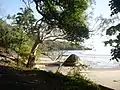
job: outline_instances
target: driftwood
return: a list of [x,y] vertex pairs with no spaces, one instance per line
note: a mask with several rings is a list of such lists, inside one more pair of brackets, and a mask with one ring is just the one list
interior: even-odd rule
[[9,59],[13,61],[17,62],[17,58],[12,55],[8,54],[10,53],[0,52],[0,57],[8,58]]
[[[0,50],[0,57],[1,57],[14,61],[15,63],[19,63],[18,62],[25,66],[27,65],[23,62],[21,60],[20,62],[18,58],[8,53],[2,52]],[[3,62],[7,63],[11,61],[6,60],[2,60],[2,62]]]
[[102,85],[97,85],[99,86],[101,90],[116,90]]

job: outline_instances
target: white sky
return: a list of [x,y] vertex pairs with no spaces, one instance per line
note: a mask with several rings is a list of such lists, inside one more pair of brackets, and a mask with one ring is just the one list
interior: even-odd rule
[[[102,38],[100,35],[96,35],[92,37],[88,40],[86,42],[85,40],[85,45],[95,48],[92,50],[95,50],[101,52],[106,53],[110,52],[110,48],[112,47],[105,47],[103,41],[108,39],[104,36]],[[96,0],[96,5],[94,7],[94,17],[93,15],[94,18],[101,15],[106,18],[109,18],[110,16],[110,12],[111,14],[110,9],[108,5],[109,1],[110,0]],[[95,21],[91,21],[91,23],[93,22]]]

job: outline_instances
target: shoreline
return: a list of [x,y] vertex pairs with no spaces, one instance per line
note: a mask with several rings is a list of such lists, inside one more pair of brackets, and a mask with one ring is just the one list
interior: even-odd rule
[[[82,70],[81,73],[82,74],[86,76],[87,78],[96,83],[104,86],[109,87],[115,90],[120,90],[120,67],[113,67],[109,68],[87,68],[87,70]],[[55,73],[59,66],[59,64],[58,62],[55,66],[55,63],[58,61],[53,61],[47,58],[43,58],[43,60],[41,57],[40,61],[38,61],[36,62],[38,66],[39,69],[47,71],[53,71],[51,72]],[[60,68],[60,73],[65,74],[63,75],[67,75],[67,74],[70,70],[71,67],[68,67],[62,66],[62,68]]]
[[108,70],[106,71],[116,70],[120,70],[120,67],[111,68],[113,67],[109,68],[88,68],[88,70],[94,71],[92,70],[97,71],[101,71],[101,70],[105,71]]
[[[92,81],[96,83],[104,86],[107,87],[111,88],[115,90],[120,90],[120,68],[93,68],[91,69],[92,68],[89,69],[80,71],[81,75],[85,76],[86,78],[91,80]],[[67,75],[70,69],[69,67],[63,67],[60,69],[60,73],[65,74],[63,75]],[[46,68],[48,71],[56,72],[56,71],[58,67],[54,68],[56,67],[51,68],[53,67],[50,68],[50,66]]]
[[[79,57],[81,62],[84,63],[85,65],[88,65],[88,68],[95,68],[96,69],[96,68],[100,68],[103,69],[104,68],[106,69],[107,68],[113,69],[114,67],[115,69],[120,68],[120,63],[119,62],[116,64],[116,63],[113,63],[113,61],[110,61],[107,64],[105,59],[105,63],[103,62],[103,58],[102,57],[100,62],[99,60],[97,61],[97,58],[93,58],[93,61],[90,61],[88,59],[84,59],[85,58]],[[36,62],[40,64],[41,63],[41,64],[45,64],[46,65],[47,64],[48,65],[48,64],[51,64],[51,65],[55,63],[56,64],[56,63],[59,64],[58,62],[60,61],[60,63],[64,62],[69,57],[69,55],[68,56],[63,56],[61,59],[56,60],[56,61],[52,60],[46,56],[43,55],[39,59],[39,61]],[[99,62],[97,63],[97,62]],[[91,58],[90,58],[91,59]],[[96,60],[95,59],[96,59]],[[113,63],[113,64],[112,63]]]

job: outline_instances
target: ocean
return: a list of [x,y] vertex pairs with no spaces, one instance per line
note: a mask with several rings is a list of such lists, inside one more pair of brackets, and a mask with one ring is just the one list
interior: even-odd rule
[[110,60],[111,58],[110,52],[103,52],[105,51],[101,52],[92,50],[66,50],[64,54],[64,55],[68,55],[75,54],[78,56],[79,56],[80,60],[84,61],[82,62],[87,62],[87,63],[89,66],[89,68],[119,68],[120,66],[120,62],[118,62],[115,60]]

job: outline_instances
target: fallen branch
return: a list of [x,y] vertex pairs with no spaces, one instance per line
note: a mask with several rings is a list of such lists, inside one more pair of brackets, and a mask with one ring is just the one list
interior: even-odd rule
[[4,52],[0,52],[0,57],[2,57],[7,58],[16,62],[17,62],[17,58],[13,57],[13,56]]

